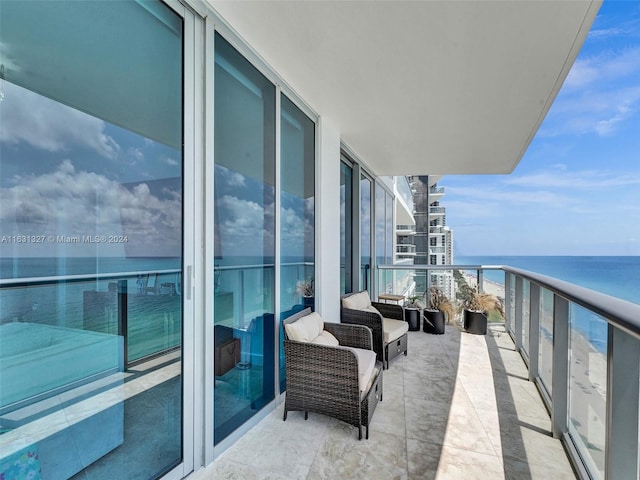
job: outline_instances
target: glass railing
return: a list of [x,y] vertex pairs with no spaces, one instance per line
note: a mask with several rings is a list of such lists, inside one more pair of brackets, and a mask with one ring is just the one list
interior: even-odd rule
[[180,461],[182,424],[182,351],[182,273],[179,268],[102,274],[62,275],[47,277],[0,279],[0,462],[1,478],[54,478],[114,478],[113,465],[127,465],[141,478],[151,478],[156,474],[157,462],[137,462],[145,456],[140,447],[153,443],[164,454],[162,461],[171,464]]
[[445,207],[430,207],[429,209],[429,213],[434,214],[442,214],[446,213],[446,211]]
[[[182,329],[181,272],[177,269],[100,274],[55,276],[51,277],[0,279],[0,324],[4,331],[22,329],[26,326],[47,326],[76,331],[95,332],[109,336],[121,336],[124,342],[123,361],[124,365],[164,352],[180,346]],[[2,335],[3,347],[6,353],[7,335]]]
[[406,245],[398,244],[397,247],[397,253],[400,254],[415,254],[416,252],[416,246],[414,245]]
[[[561,439],[579,477],[594,479],[637,479],[640,460],[640,305],[553,278],[506,266],[463,265],[459,266],[414,265],[410,266],[384,265],[378,267],[377,276],[387,278],[402,271],[414,278],[413,292],[422,293],[431,285],[437,285],[459,306],[468,288],[475,288],[502,298],[506,318],[490,317],[488,322],[501,322],[510,334],[528,369],[529,379],[535,383],[550,413],[553,436]],[[462,326],[463,321],[459,313],[455,321]],[[400,289],[390,292],[385,293],[407,293]]]
[[409,211],[412,212],[414,211],[414,207],[413,194],[409,183],[406,177],[396,177],[396,186],[398,195],[402,198]]

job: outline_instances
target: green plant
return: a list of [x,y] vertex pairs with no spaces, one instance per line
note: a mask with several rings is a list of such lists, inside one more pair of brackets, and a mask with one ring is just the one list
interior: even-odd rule
[[434,286],[429,288],[428,293],[428,308],[432,310],[439,310],[445,315],[449,324],[456,314],[456,309],[454,304],[439,288]]
[[422,298],[422,296],[414,295],[409,297],[408,297],[406,305],[405,303],[405,308],[415,308],[420,309],[424,308],[424,304],[420,301]]

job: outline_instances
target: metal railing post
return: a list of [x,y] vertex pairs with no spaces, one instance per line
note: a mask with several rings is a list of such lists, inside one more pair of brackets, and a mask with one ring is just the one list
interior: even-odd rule
[[551,411],[552,431],[554,438],[559,438],[567,431],[568,425],[567,421],[568,409],[568,380],[569,358],[569,302],[564,298],[554,294],[553,334],[553,356],[552,379],[552,406]]
[[128,280],[118,280],[117,308],[118,314],[118,335],[123,337],[123,368],[126,369],[128,362]]

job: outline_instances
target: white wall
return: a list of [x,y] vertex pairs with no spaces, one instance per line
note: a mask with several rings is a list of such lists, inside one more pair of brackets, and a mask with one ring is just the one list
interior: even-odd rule
[[340,146],[340,132],[332,122],[325,117],[321,117],[318,126],[318,158],[316,192],[317,211],[316,228],[316,299],[318,311],[326,322],[340,322]]

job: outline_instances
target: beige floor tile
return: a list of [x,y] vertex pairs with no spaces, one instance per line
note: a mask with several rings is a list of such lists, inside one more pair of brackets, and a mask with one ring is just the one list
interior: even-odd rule
[[445,335],[433,335],[422,332],[409,332],[409,355],[396,357],[383,375],[384,393],[372,420],[369,439],[358,440],[356,428],[325,416],[311,413],[307,422],[302,412],[290,412],[287,421],[282,422],[282,405],[231,447],[212,465],[191,476],[196,480],[215,479],[280,480],[350,479],[483,480],[505,479],[514,480],[576,479],[560,442],[550,436],[550,419],[534,384],[528,381],[526,366],[502,327],[492,326],[487,336],[465,334],[453,325],[448,325]]

